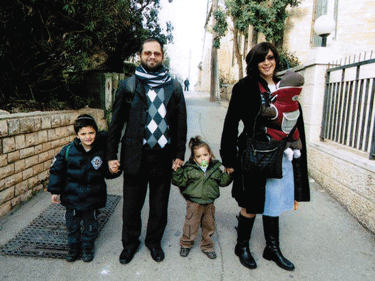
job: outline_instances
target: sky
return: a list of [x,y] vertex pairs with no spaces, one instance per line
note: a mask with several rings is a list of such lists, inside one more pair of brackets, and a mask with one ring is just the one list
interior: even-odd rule
[[167,44],[167,54],[170,58],[171,71],[179,74],[182,79],[185,79],[189,77],[191,87],[195,85],[198,79],[198,67],[199,63],[202,59],[203,44],[204,36],[204,26],[206,18],[207,6],[207,0],[175,0],[171,3],[167,0],[160,0],[161,8],[162,6],[159,16],[159,20],[164,31],[166,28],[165,21],[171,21],[174,28],[173,32],[174,40],[174,44]]

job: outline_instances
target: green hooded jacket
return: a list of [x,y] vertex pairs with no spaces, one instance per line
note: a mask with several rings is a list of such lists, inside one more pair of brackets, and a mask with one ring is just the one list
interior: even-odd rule
[[180,188],[180,190],[185,199],[200,204],[209,204],[214,202],[220,195],[219,186],[224,187],[229,185],[232,181],[233,177],[220,170],[221,162],[217,160],[210,161],[210,163],[205,173],[196,163],[186,162],[185,165],[173,172],[172,183]]

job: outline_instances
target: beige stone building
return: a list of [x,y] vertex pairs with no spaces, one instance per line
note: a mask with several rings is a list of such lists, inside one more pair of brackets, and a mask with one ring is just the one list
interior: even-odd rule
[[[375,1],[371,0],[302,0],[298,7],[288,9],[289,15],[286,21],[286,26],[284,34],[283,48],[292,53],[298,58],[301,64],[309,62],[315,54],[317,48],[321,43],[321,38],[315,34],[314,29],[315,20],[321,15],[326,14],[335,20],[335,29],[327,39],[327,46],[330,50],[330,58],[332,62],[336,60],[354,59],[355,55],[357,60],[359,55],[369,57],[375,46]],[[219,71],[219,75],[227,82],[233,82],[238,80],[238,69],[233,50],[233,36],[231,32],[231,23],[229,23],[229,30],[226,35],[221,41],[221,46],[218,51]],[[201,91],[209,91],[210,83],[210,56],[211,52],[212,36],[210,32],[212,29],[209,22],[206,29],[206,33],[202,57],[202,71],[199,82]],[[258,39],[256,43],[249,39],[247,46],[244,46],[244,37],[240,41],[242,54],[247,52],[258,42],[264,41],[264,37],[258,33]],[[249,38],[253,36],[252,28],[249,26]]]

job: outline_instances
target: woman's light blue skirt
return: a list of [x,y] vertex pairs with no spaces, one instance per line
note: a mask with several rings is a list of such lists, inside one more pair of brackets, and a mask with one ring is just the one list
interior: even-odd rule
[[265,202],[264,211],[263,215],[274,217],[277,217],[285,211],[289,211],[294,209],[294,182],[293,169],[292,162],[288,160],[287,156],[284,153],[283,160],[283,177],[280,179],[271,178],[267,179],[266,184],[266,197]]

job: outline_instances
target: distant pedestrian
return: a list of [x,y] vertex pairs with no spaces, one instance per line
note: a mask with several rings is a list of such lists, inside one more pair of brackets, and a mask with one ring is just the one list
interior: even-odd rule
[[184,87],[185,85],[184,89],[185,91],[189,91],[189,87],[190,83],[188,79],[188,77],[184,82]]
[[[107,194],[105,178],[114,178],[120,174],[110,174],[106,159],[106,146],[107,140],[105,132],[98,132],[98,127],[93,117],[86,114],[78,116],[74,124],[74,129],[76,133],[76,137],[73,142],[67,145],[57,154],[52,163],[50,170],[49,184],[47,190],[52,193],[52,203],[59,203],[59,194],[62,205],[66,207],[65,219],[68,232],[68,240],[69,252],[65,259],[69,262],[73,262],[78,259],[82,249],[82,260],[86,262],[92,261],[94,257],[94,243],[97,237],[98,231],[98,220],[97,222],[98,209],[105,207],[106,203]],[[81,221],[83,221],[84,228],[81,234]]]
[[193,245],[198,233],[199,227],[203,228],[202,229],[201,250],[211,259],[216,259],[216,254],[211,236],[215,233],[215,221],[214,217],[215,211],[214,200],[220,196],[219,186],[228,186],[232,181],[232,177],[221,170],[221,164],[218,160],[214,160],[214,156],[211,149],[207,143],[201,140],[199,136],[190,139],[189,146],[191,150],[191,155],[189,161],[183,166],[177,169],[173,172],[172,183],[179,187],[187,203],[187,212],[183,229],[183,235],[180,240],[181,249],[179,254],[183,257],[187,257]]

